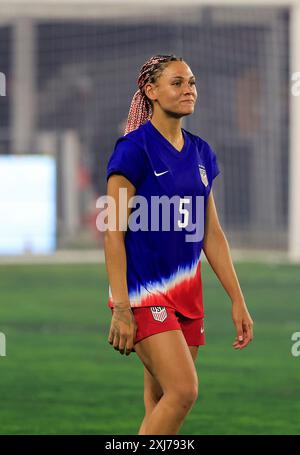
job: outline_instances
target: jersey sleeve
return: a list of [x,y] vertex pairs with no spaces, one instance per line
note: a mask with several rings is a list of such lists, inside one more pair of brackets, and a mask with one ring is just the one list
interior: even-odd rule
[[218,164],[217,156],[213,149],[208,144],[210,158],[211,164],[212,181],[220,172],[220,170]]
[[120,174],[124,176],[133,184],[135,188],[139,187],[145,177],[146,165],[145,153],[142,148],[138,147],[134,142],[125,137],[120,137],[115,144],[114,150],[108,162],[106,179],[108,180],[111,175],[116,174]]
[[212,148],[207,142],[202,140],[202,156],[204,160],[207,173],[208,180],[210,185],[211,187],[215,178],[220,172],[216,153],[215,152]]

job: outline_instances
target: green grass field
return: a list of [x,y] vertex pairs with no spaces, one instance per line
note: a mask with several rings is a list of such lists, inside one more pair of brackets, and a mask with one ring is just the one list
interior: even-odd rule
[[[107,341],[112,312],[106,307],[107,295],[106,273],[104,265],[84,265],[0,266],[0,331],[6,335],[6,357],[0,357],[0,434],[81,434],[136,435],[143,416],[143,367],[135,352],[128,357],[120,355]],[[199,397],[181,429],[180,434],[200,435],[205,434],[300,434],[300,358],[291,355],[291,334],[300,330],[300,267],[243,263],[234,264],[254,323],[254,340],[246,349],[237,352],[232,348],[235,332],[231,319],[230,300],[207,263],[202,263],[206,317],[205,321],[207,345],[200,348],[196,364],[199,378]]]

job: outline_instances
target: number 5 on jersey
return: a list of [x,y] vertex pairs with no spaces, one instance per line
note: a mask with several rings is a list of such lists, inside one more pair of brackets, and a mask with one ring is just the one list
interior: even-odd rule
[[190,199],[186,198],[180,198],[179,205],[179,211],[180,215],[183,215],[183,221],[179,220],[178,221],[178,227],[183,228],[187,227],[189,219],[189,211],[185,208],[183,206],[184,203],[190,203]]

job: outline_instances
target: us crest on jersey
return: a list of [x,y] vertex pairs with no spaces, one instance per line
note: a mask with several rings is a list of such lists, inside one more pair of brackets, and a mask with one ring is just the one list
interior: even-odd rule
[[206,188],[208,185],[208,181],[205,167],[203,165],[199,165],[199,170],[202,182],[205,186]]
[[155,320],[162,322],[167,318],[167,312],[165,307],[161,307],[157,306],[159,307],[150,307],[151,309],[152,315]]

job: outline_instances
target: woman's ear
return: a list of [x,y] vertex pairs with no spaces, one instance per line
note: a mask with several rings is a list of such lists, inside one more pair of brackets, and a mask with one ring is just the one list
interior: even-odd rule
[[156,85],[152,83],[147,83],[144,88],[144,91],[147,97],[152,101],[154,101],[157,97],[157,92]]

